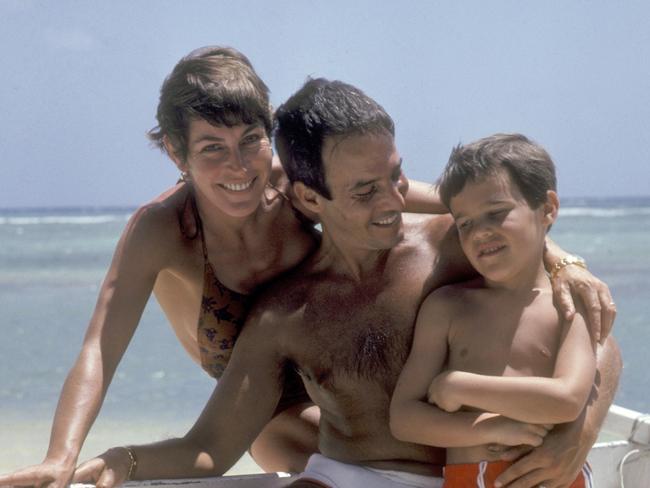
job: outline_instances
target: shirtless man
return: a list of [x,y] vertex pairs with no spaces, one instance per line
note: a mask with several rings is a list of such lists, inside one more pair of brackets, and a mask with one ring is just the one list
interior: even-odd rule
[[[409,350],[416,313],[423,298],[438,286],[467,277],[472,272],[461,251],[450,216],[402,216],[408,183],[401,170],[401,159],[395,147],[393,122],[381,107],[354,87],[338,82],[311,80],[278,110],[277,147],[300,204],[320,217],[323,233],[319,250],[296,269],[265,288],[237,341],[231,361],[199,419],[185,437],[130,449],[138,464],[122,449],[113,449],[81,466],[75,474],[74,481],[96,481],[105,488],[121,483],[131,474],[136,479],[214,476],[225,472],[242,454],[271,417],[281,395],[283,374],[290,368],[299,372],[314,403],[320,408],[319,454],[313,456],[305,476],[293,486],[374,486],[436,486],[444,451],[396,440],[389,431],[388,410],[393,389]],[[545,471],[544,479],[571,480],[582,464],[612,399],[619,368],[616,348],[609,339],[599,357],[600,379],[597,399],[579,420],[547,435],[543,445],[511,467],[511,479],[524,475],[517,488],[535,486],[525,480],[528,473]],[[511,437],[491,440],[514,446],[526,443],[529,425],[512,421]],[[473,428],[475,412],[459,413],[467,429]]]

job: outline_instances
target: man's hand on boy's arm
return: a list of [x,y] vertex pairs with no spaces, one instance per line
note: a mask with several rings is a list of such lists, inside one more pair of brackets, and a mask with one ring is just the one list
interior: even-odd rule
[[548,488],[568,488],[578,475],[596,438],[615,395],[621,368],[620,352],[614,340],[610,336],[598,351],[598,373],[590,401],[577,421],[556,426],[546,437],[543,444],[520,458],[528,449],[515,448],[507,451],[501,459],[517,461],[497,478],[496,487],[519,488],[532,488],[542,485]]
[[553,275],[551,281],[556,305],[567,320],[572,320],[575,313],[575,307],[574,302],[577,297],[581,300],[586,310],[588,325],[593,335],[599,343],[603,344],[610,332],[616,315],[616,307],[608,286],[583,267],[573,264],[564,265],[554,271],[555,266],[562,261],[562,259],[570,256],[547,236],[546,241],[546,251],[544,257],[545,268]]

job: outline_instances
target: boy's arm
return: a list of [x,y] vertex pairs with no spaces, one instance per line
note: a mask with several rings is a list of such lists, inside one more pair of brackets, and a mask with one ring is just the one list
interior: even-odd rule
[[477,412],[467,412],[447,413],[428,403],[426,397],[429,384],[445,363],[447,354],[447,338],[450,314],[450,305],[444,289],[440,289],[426,297],[421,307],[417,318],[412,348],[408,359],[403,369],[394,392],[390,409],[390,423],[391,431],[396,438],[404,441],[443,447],[461,447],[497,443],[511,446],[520,444],[539,445],[547,431],[544,427],[520,423],[497,415]]
[[583,409],[592,387],[596,368],[595,349],[581,313],[577,313],[571,323],[565,323],[552,377],[507,377],[476,374],[462,371],[448,371],[438,376],[431,385],[429,399],[445,410],[454,410],[463,405],[497,413],[519,421],[550,424],[569,422],[575,420]]
[[579,298],[586,310],[588,326],[598,342],[602,344],[609,334],[613,325],[616,314],[616,307],[609,289],[606,284],[594,276],[585,268],[575,265],[568,265],[562,266],[561,259],[571,256],[547,236],[544,257],[545,268],[548,272],[552,272],[556,265],[560,264],[560,269],[555,272],[552,281],[553,292],[557,306],[566,320],[572,320],[575,312],[575,299]]
[[603,346],[599,347],[597,357],[598,370],[590,398],[580,417],[573,422],[559,425],[550,432],[542,445],[527,454],[521,450],[513,449],[502,459],[516,462],[497,478],[497,486],[506,486],[510,488],[531,488],[546,484],[550,486],[569,486],[579,473],[593,444],[596,440],[600,429],[615,395],[621,369],[620,351],[614,339],[609,337]]
[[405,198],[406,208],[406,212],[415,213],[442,214],[449,213],[449,209],[441,202],[438,192],[438,187],[432,184],[409,179],[409,188]]
[[[237,341],[228,366],[199,418],[189,432],[183,437],[130,448],[138,461],[131,479],[148,479],[184,478],[214,476],[221,475],[239,459],[272,416],[282,392],[282,365],[279,352],[279,333],[260,325],[261,320],[253,316],[253,321],[249,319]],[[127,479],[133,463],[125,448],[113,448],[102,455],[83,464],[77,469],[73,478],[73,482],[92,482],[105,488],[121,485]]]

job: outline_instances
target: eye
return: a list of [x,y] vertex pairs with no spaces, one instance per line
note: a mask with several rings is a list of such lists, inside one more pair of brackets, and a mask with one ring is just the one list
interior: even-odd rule
[[368,191],[363,193],[359,193],[355,194],[355,198],[356,198],[362,201],[367,201],[371,199],[377,191],[377,187],[373,184]]
[[222,151],[224,150],[224,146],[220,144],[210,144],[203,147],[200,152],[203,153],[213,153],[217,152]]
[[256,133],[252,133],[247,135],[241,140],[241,144],[245,145],[249,145],[258,143],[260,142],[262,138],[261,134]]
[[506,209],[498,209],[500,210],[489,211],[487,215],[490,220],[495,221],[499,221],[504,219],[508,212],[508,210]]
[[471,227],[472,221],[468,219],[469,220],[458,221],[457,220],[456,225],[457,229],[461,232],[465,232],[472,228]]

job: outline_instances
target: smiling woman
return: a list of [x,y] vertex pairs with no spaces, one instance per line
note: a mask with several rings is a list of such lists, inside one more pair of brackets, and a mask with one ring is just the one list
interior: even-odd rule
[[[288,182],[278,165],[273,169],[270,137],[272,116],[266,87],[245,56],[232,48],[208,47],[194,51],[180,61],[163,85],[157,114],[158,126],[149,133],[152,140],[167,152],[183,175],[179,183],[134,212],[123,232],[102,287],[81,351],[67,378],[57,408],[47,456],[41,465],[26,469],[0,481],[4,484],[63,486],[70,481],[83,442],[98,413],[114,373],[136,329],[147,300],[153,291],[185,351],[212,376],[218,379],[225,367],[249,307],[251,293],[260,285],[301,262],[317,244],[318,233],[295,214]],[[309,407],[301,384],[287,375],[285,397],[254,455],[260,464],[272,470],[299,470],[316,447],[314,428],[318,418],[316,410],[300,419],[298,414]],[[274,433],[274,423],[280,420],[290,442],[282,443],[286,435]],[[279,440],[264,441],[267,435]]]

